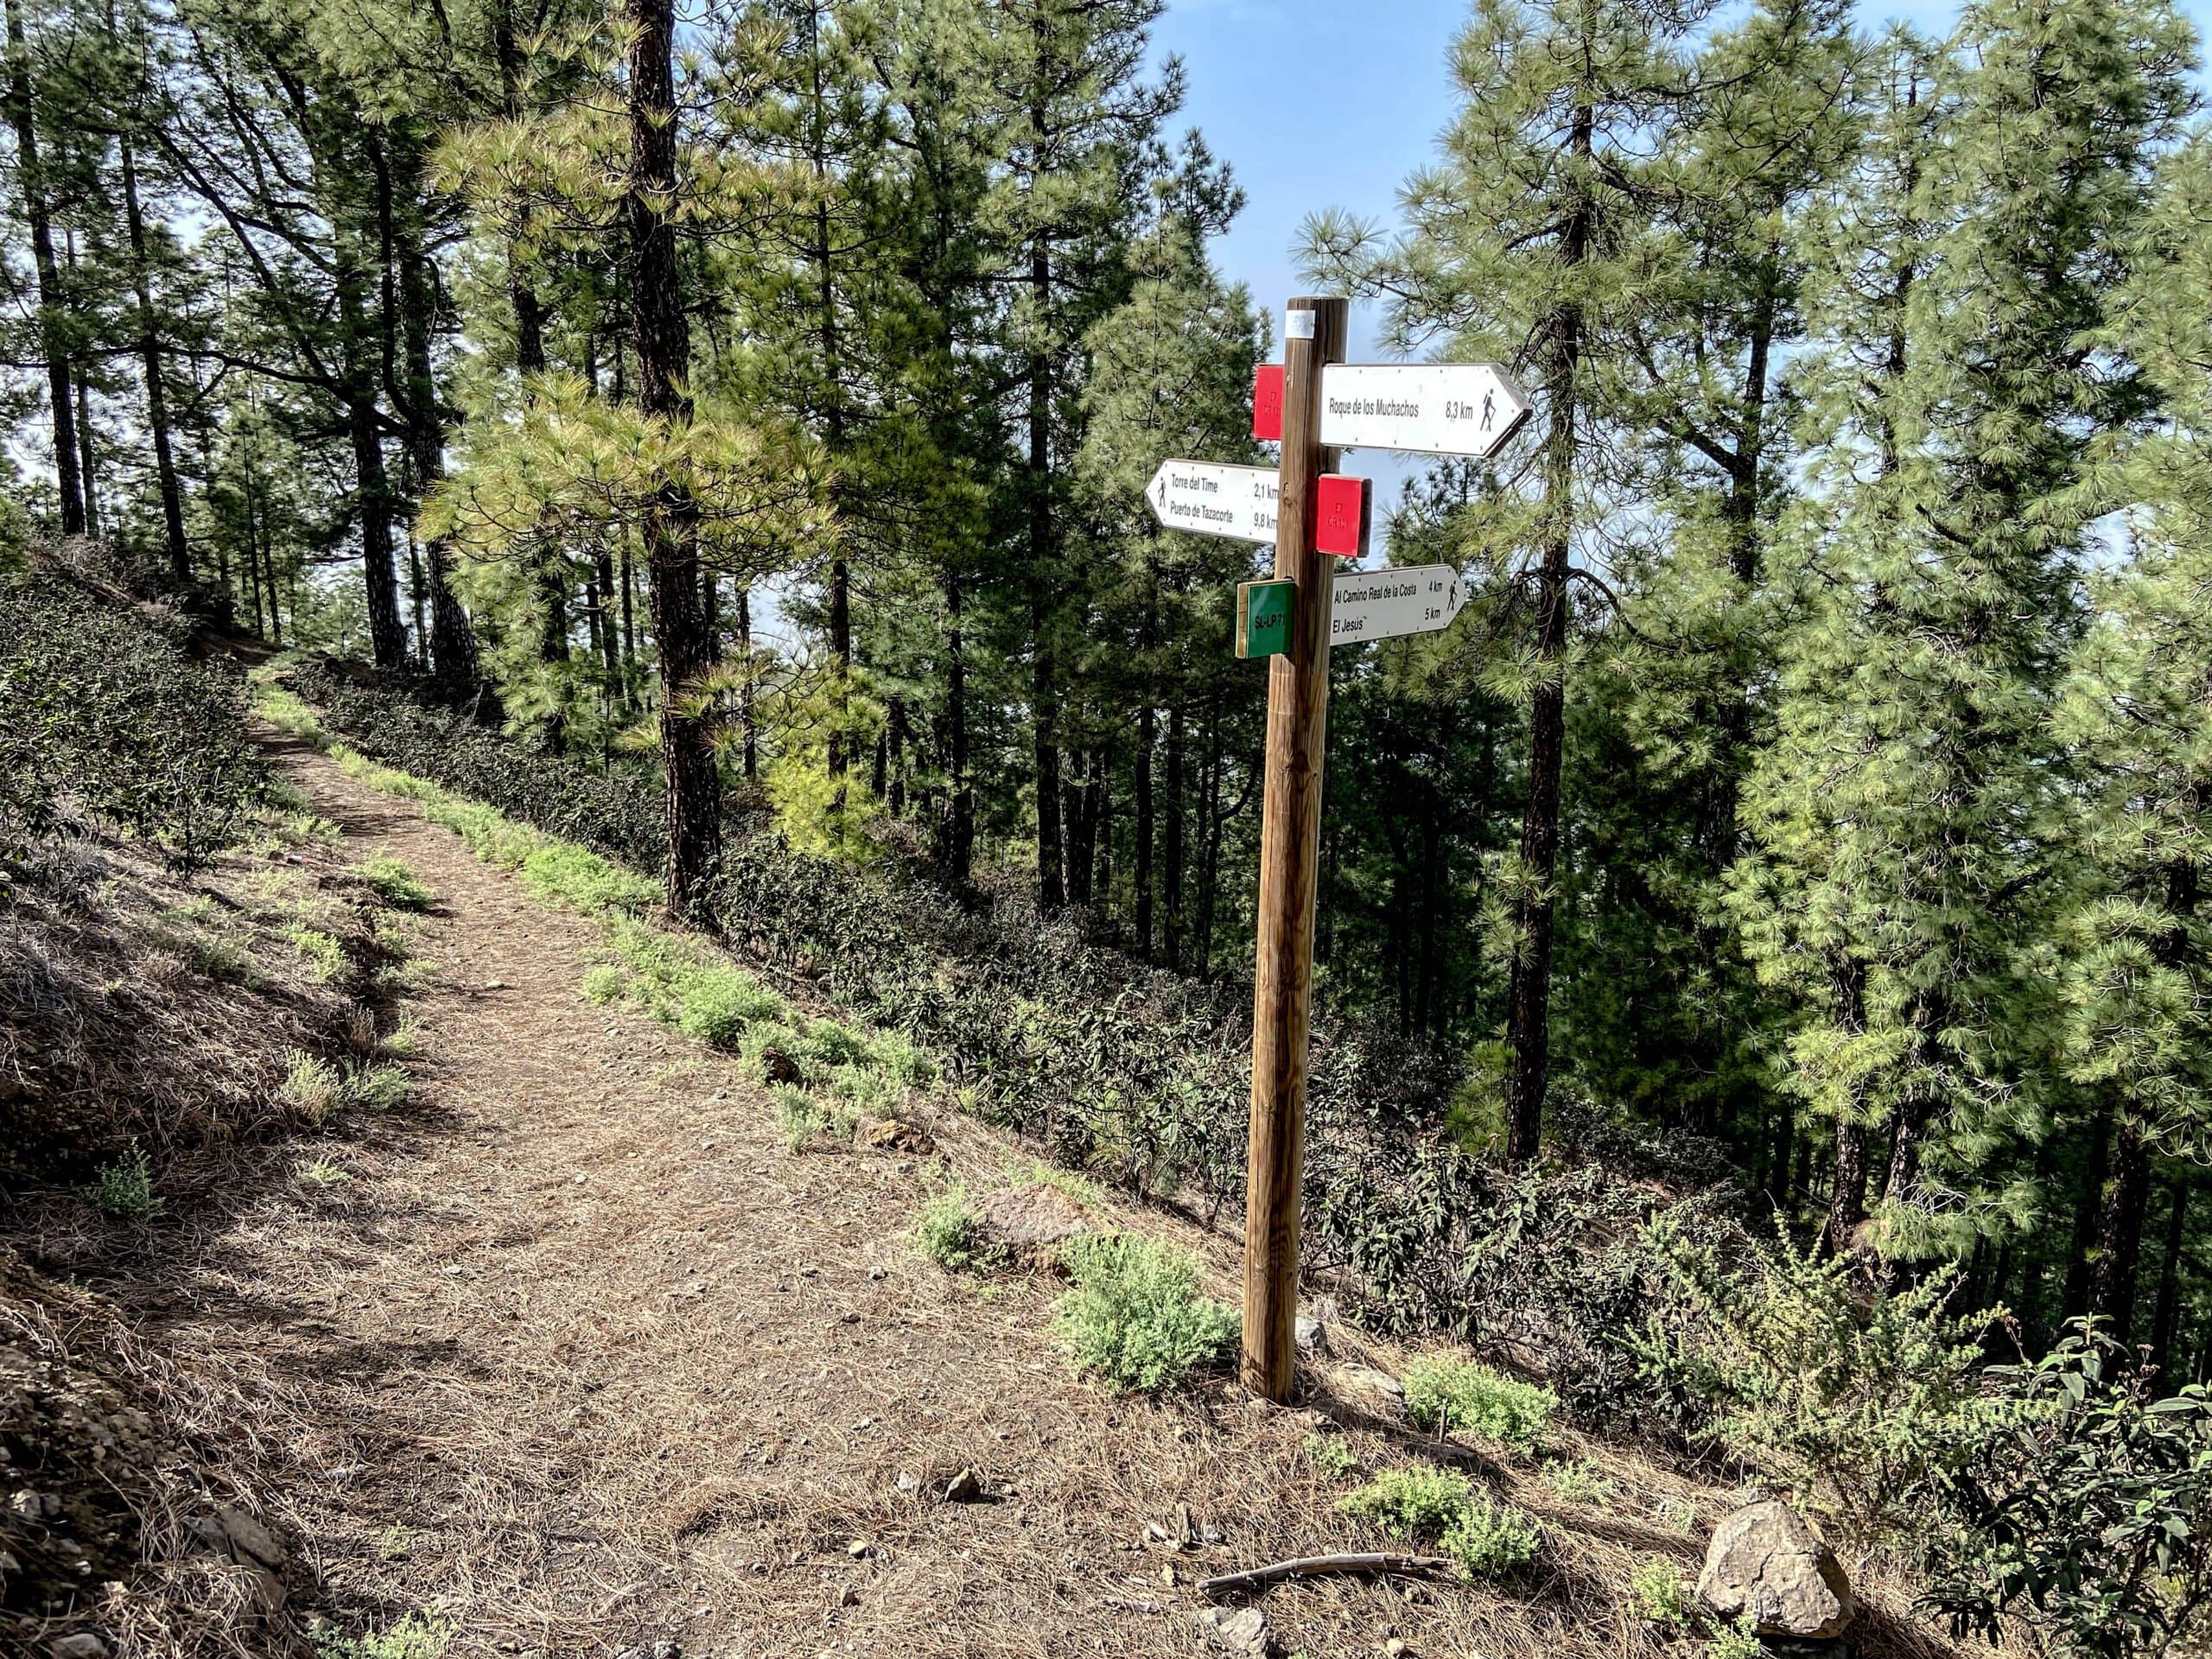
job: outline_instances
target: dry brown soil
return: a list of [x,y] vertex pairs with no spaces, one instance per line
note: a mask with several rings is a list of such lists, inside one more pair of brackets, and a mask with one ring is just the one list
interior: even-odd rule
[[[911,1233],[922,1205],[954,1172],[987,1184],[1019,1149],[961,1120],[938,1116],[936,1154],[791,1153],[778,1137],[770,1102],[736,1065],[628,1006],[592,1007],[578,985],[604,948],[592,922],[542,905],[408,804],[370,792],[317,755],[289,748],[279,764],[342,829],[348,858],[396,853],[441,896],[415,934],[429,976],[411,1003],[427,1037],[410,1106],[306,1143],[241,1154],[238,1178],[169,1219],[155,1259],[104,1285],[154,1342],[231,1380],[247,1418],[238,1442],[276,1524],[294,1540],[294,1601],[361,1631],[432,1607],[454,1621],[454,1654],[604,1655],[673,1641],[684,1655],[1181,1655],[1200,1651],[1198,1577],[1283,1556],[1386,1542],[1332,1509],[1343,1488],[1308,1467],[1300,1444],[1331,1417],[1369,1465],[1425,1455],[1380,1399],[1348,1382],[1349,1332],[1294,1411],[1259,1406],[1219,1379],[1160,1402],[1120,1397],[1072,1374],[1050,1330],[1055,1287],[1042,1275],[987,1282],[948,1274],[915,1255]],[[1629,1573],[1655,1554],[1689,1573],[1728,1495],[1562,1434],[1560,1452],[1604,1460],[1621,1484],[1610,1506],[1564,1503],[1529,1466],[1466,1465],[1540,1516],[1550,1536],[1541,1566],[1509,1586],[1330,1580],[1272,1590],[1261,1602],[1286,1654],[1377,1654],[1395,1637],[1418,1656],[1661,1653],[1626,1602]],[[1118,1222],[1181,1236],[1227,1281],[1230,1244],[1160,1214],[1126,1212]],[[292,1164],[319,1158],[352,1178],[321,1188],[289,1178]],[[1923,1647],[1919,1631],[1885,1623],[1872,1648]],[[973,1470],[988,1502],[947,1500],[962,1471]]]

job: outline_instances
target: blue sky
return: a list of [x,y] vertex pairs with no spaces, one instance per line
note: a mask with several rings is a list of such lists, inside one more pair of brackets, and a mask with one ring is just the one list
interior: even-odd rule
[[[1258,304],[1279,317],[1284,300],[1302,290],[1290,252],[1301,219],[1315,207],[1335,206],[1387,220],[1394,213],[1397,187],[1407,174],[1430,156],[1454,104],[1446,66],[1446,46],[1471,7],[1464,0],[1173,0],[1155,29],[1156,48],[1185,58],[1190,86],[1182,124],[1201,127],[1217,156],[1231,162],[1249,197],[1245,213],[1217,251],[1225,274],[1249,284]],[[1895,0],[1860,6],[1869,25],[1896,17],[1940,32],[1956,18],[1956,0]],[[1355,307],[1351,356],[1373,358],[1371,322]],[[1350,459],[1354,468],[1380,478],[1399,474],[1385,457],[1362,453]],[[2212,0],[2183,0],[2201,33],[2212,33]],[[1384,500],[1395,499],[1395,482],[1379,492]]]

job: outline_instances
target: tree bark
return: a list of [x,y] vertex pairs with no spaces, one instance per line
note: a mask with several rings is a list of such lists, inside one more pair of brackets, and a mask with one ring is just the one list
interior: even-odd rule
[[[632,340],[638,363],[638,405],[646,416],[679,429],[691,418],[690,399],[685,389],[690,342],[671,207],[677,191],[677,122],[672,61],[676,44],[672,0],[625,0],[628,22],[629,173],[622,208],[631,280]],[[697,505],[683,485],[672,479],[664,483],[646,515],[643,534],[661,680],[659,734],[665,782],[667,908],[680,920],[704,919],[705,891],[721,855],[721,789],[705,715],[685,710],[683,691],[708,665],[705,619],[700,603]]]
[[2096,1252],[2091,1276],[2090,1311],[2107,1321],[2112,1335],[2124,1344],[2132,1338],[2143,1228],[2150,1186],[2150,1152],[2139,1122],[2132,1115],[2122,1115],[2114,1135],[2111,1171],[2098,1221]]
[[2173,1349],[2179,1308],[2180,1270],[2185,1249],[2187,1214],[2191,1188],[2185,1180],[2177,1177],[2168,1182],[2169,1206],[2150,1343],[2152,1363],[2163,1373],[2168,1365]]
[[944,718],[948,793],[939,845],[939,862],[946,880],[964,885],[970,874],[974,834],[974,804],[970,775],[966,680],[963,589],[958,571],[948,566],[944,571],[946,707]]
[[139,327],[139,352],[145,385],[149,420],[164,531],[164,541],[171,573],[180,582],[189,582],[192,573],[182,512],[182,493],[173,454],[161,344],[150,291],[150,264],[139,195],[134,152],[129,134],[124,134],[119,145],[127,234],[131,254],[134,292]]
[[1166,742],[1161,884],[1161,906],[1163,915],[1163,949],[1168,968],[1179,972],[1184,965],[1183,908],[1185,855],[1185,796],[1186,745],[1184,711],[1179,702],[1170,709]]
[[[1536,600],[1538,680],[1530,710],[1529,790],[1521,841],[1516,947],[1510,981],[1508,1020],[1511,1057],[1506,1087],[1507,1161],[1516,1166],[1533,1160],[1538,1151],[1548,1073],[1548,1007],[1556,908],[1553,886],[1556,871],[1564,746],[1565,659],[1570,619],[1568,585],[1582,321],[1579,305],[1568,302],[1557,308],[1548,322],[1548,429],[1544,459],[1546,510]],[[1578,200],[1569,207],[1560,238],[1560,264],[1570,269],[1586,263],[1592,226],[1589,204]],[[1586,99],[1573,107],[1567,147],[1579,163],[1587,166],[1593,143],[1594,115]]]
[[2092,1310],[2091,1259],[2098,1224],[2103,1214],[2110,1157],[2113,1124],[2109,1107],[2100,1105],[2091,1121],[2082,1176],[2075,1215],[2063,1295],[2063,1317],[2069,1319]]
[[40,153],[29,48],[22,16],[25,0],[3,0],[9,63],[7,100],[17,146],[17,177],[26,219],[30,233],[38,296],[40,347],[46,365],[55,466],[63,535],[83,535],[86,526],[64,307]]

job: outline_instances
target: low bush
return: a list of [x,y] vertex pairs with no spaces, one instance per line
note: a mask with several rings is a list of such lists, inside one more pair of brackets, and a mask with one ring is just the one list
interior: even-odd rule
[[105,1213],[121,1219],[140,1221],[157,1217],[165,1206],[152,1188],[150,1161],[145,1151],[137,1150],[125,1158],[99,1166],[91,1192],[93,1203]]
[[1357,1471],[1358,1460],[1349,1446],[1340,1437],[1317,1433],[1308,1434],[1302,1442],[1301,1453],[1307,1465],[1325,1478],[1338,1482],[1346,1479]]
[[1482,1493],[1471,1497],[1446,1527],[1440,1541],[1443,1550],[1458,1562],[1464,1574],[1472,1580],[1507,1576],[1534,1560],[1541,1545],[1542,1532],[1530,1517],[1516,1507]]
[[445,1659],[456,1630],[453,1622],[439,1615],[427,1611],[410,1614],[380,1631],[347,1637],[327,1626],[315,1630],[315,1643],[318,1659]]
[[1554,1462],[1545,1468],[1541,1478],[1557,1497],[1565,1502],[1600,1509],[1609,1507],[1618,1490],[1614,1480],[1586,1464],[1569,1461]]
[[267,770],[245,730],[243,696],[234,678],[187,653],[181,625],[118,594],[99,593],[61,574],[0,577],[0,880],[73,810],[90,814],[160,848],[171,862],[188,868],[202,863],[240,831],[267,785]]
[[320,1124],[327,1121],[342,1104],[346,1081],[330,1063],[297,1050],[289,1055],[287,1072],[279,1090],[279,1097],[293,1112],[310,1123]]
[[798,1086],[791,1084],[775,1084],[772,1089],[779,1128],[791,1149],[797,1152],[812,1146],[849,1141],[854,1128],[854,1119]]
[[410,1084],[407,1073],[397,1065],[385,1065],[359,1070],[346,1077],[340,1089],[340,1104],[374,1110],[391,1109],[405,1103]]
[[1948,1310],[1957,1274],[1938,1271],[1914,1283],[1882,1282],[1863,1294],[1848,1255],[1822,1260],[1779,1230],[1773,1247],[1732,1264],[1678,1231],[1661,1230],[1654,1246],[1670,1263],[1690,1313],[1671,1329],[1646,1336],[1645,1359],[1653,1375],[1707,1402],[1714,1417],[1705,1435],[1726,1446],[1819,1515],[1832,1535],[1863,1546],[1918,1532],[1926,1521],[1918,1495],[1970,1454],[1990,1408],[1977,1389],[1983,1364],[1980,1338],[2002,1313],[2001,1308],[1957,1316]]
[[955,1186],[936,1195],[925,1207],[917,1229],[916,1243],[920,1255],[951,1273],[976,1273],[994,1271],[1007,1264],[1005,1249],[981,1236],[977,1216],[969,1205],[964,1189]]
[[2076,1325],[2055,1350],[2037,1363],[1989,1371],[1990,1414],[1969,1455],[1942,1472],[1936,1485],[1950,1522],[1930,1551],[1932,1571],[1924,1602],[1948,1617],[1955,1631],[2000,1640],[2008,1620],[2029,1626],[2044,1652],[2094,1659],[2158,1654],[2190,1634],[2212,1599],[2212,1392],[2196,1383],[2159,1399],[2149,1375],[2115,1341]]
[[1426,1465],[1382,1470],[1363,1486],[1339,1501],[1337,1507],[1344,1513],[1375,1520],[1394,1535],[1406,1539],[1440,1533],[1452,1523],[1474,1496],[1470,1480],[1457,1472]]
[[1440,1433],[1471,1433],[1523,1453],[1533,1450],[1547,1428],[1558,1400],[1549,1390],[1509,1377],[1478,1363],[1441,1356],[1425,1356],[1412,1362],[1402,1380],[1408,1413],[1417,1425]]
[[1055,1324],[1076,1364],[1128,1391],[1157,1392],[1180,1385],[1192,1373],[1215,1364],[1236,1338],[1240,1325],[1236,1311],[1202,1294],[1195,1258],[1173,1246],[1130,1234],[1085,1234],[1069,1241],[1061,1257],[1072,1283],[1058,1307]]
[[1630,1600],[1639,1615],[1649,1623],[1673,1632],[1692,1630],[1701,1618],[1677,1566],[1669,1560],[1656,1558],[1643,1564],[1631,1577],[1630,1586]]
[[343,946],[335,936],[319,929],[303,925],[296,925],[287,930],[287,937],[315,979],[326,983],[335,983],[344,976],[349,964]]

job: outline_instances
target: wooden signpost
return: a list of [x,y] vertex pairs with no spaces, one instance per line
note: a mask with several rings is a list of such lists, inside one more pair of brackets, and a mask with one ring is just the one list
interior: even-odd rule
[[1332,558],[1366,552],[1370,496],[1365,480],[1333,475],[1338,448],[1376,447],[1481,457],[1493,453],[1528,416],[1530,403],[1509,374],[1490,365],[1344,365],[1349,304],[1342,297],[1293,299],[1286,315],[1284,363],[1263,366],[1255,378],[1254,436],[1281,439],[1276,472],[1176,460],[1162,465],[1146,493],[1154,515],[1169,527],[1255,542],[1273,531],[1274,577],[1239,587],[1236,653],[1269,660],[1259,891],[1243,1313],[1243,1375],[1248,1387],[1277,1402],[1288,1399],[1293,1382],[1318,858],[1331,647],[1447,627],[1466,601],[1457,572],[1446,565],[1370,571],[1332,569]]

